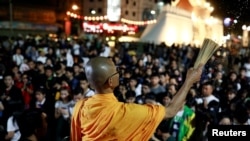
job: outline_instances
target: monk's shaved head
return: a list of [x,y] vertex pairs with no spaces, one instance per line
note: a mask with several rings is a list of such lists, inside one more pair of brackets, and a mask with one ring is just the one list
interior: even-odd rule
[[94,57],[96,58],[91,58],[87,64],[86,63],[85,71],[87,78],[92,88],[93,87],[95,89],[101,87],[107,80],[110,75],[116,71],[115,69],[116,69],[114,64],[112,60],[106,57]]

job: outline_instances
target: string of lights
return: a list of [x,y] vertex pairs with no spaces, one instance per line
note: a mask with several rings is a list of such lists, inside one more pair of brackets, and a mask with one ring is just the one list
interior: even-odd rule
[[[87,21],[103,21],[107,20],[107,16],[106,15],[100,16],[83,16],[78,14],[72,13],[74,12],[67,11],[66,15],[76,19],[81,19]],[[124,23],[134,25],[138,25],[142,26],[144,25],[153,24],[157,22],[157,20],[156,19],[152,20],[142,21],[136,21],[130,20],[123,18],[121,18],[121,22]]]

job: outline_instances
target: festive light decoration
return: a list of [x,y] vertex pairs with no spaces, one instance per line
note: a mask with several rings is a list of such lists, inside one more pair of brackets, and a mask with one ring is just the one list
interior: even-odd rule
[[133,32],[133,33],[137,31],[138,30],[138,26],[134,25],[130,25],[118,23],[113,24],[109,23],[90,23],[84,22],[82,26],[83,26],[84,31],[86,32],[101,33],[105,31],[105,32],[110,33],[114,33],[116,31],[121,31],[125,33],[129,33]]
[[[82,16],[69,11],[68,10],[66,14],[70,17],[78,19],[81,19],[87,21],[106,21],[108,19],[106,15],[102,16]],[[157,22],[156,18],[155,20],[139,21],[134,21],[123,18],[121,18],[121,22],[124,23],[134,25],[138,25],[142,26],[150,24],[153,24]]]
[[[120,22],[121,23],[106,23],[105,21],[109,20],[108,19],[106,15],[102,16],[82,16],[78,14],[73,13],[73,12],[68,11],[67,10],[66,15],[72,18],[79,19],[86,21],[82,23],[83,28],[84,32],[91,33],[102,33],[104,32],[113,34],[116,31],[120,31],[124,33],[133,34],[135,34],[138,30],[138,26],[144,26],[148,24],[152,24],[157,22],[156,20],[142,21],[135,21],[129,20],[122,18]],[[93,22],[95,23],[90,23]]]
[[100,21],[107,20],[107,16],[106,15],[102,16],[82,16],[69,11],[67,11],[66,14],[67,15],[70,17],[80,19],[87,21]]
[[142,25],[153,24],[157,22],[157,20],[153,20],[143,21],[134,21],[123,18],[121,18],[121,22],[134,25]]

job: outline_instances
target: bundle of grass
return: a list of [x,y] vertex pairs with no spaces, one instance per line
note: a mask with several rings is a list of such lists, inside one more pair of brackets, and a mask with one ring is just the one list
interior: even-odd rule
[[199,68],[197,67],[201,64],[206,64],[207,62],[212,56],[220,47],[216,42],[210,39],[206,38],[205,38],[202,45],[198,55],[196,61],[194,65],[194,68]]

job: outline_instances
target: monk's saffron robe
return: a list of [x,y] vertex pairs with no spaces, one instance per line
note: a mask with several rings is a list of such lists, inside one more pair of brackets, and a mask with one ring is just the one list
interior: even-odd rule
[[97,94],[92,97],[85,100],[80,101],[75,105],[74,110],[72,117],[71,124],[71,133],[70,135],[71,141],[148,141],[155,131],[160,122],[162,121],[165,115],[165,107],[158,105],[147,105],[131,104],[119,102],[116,98],[113,93],[108,94]]

